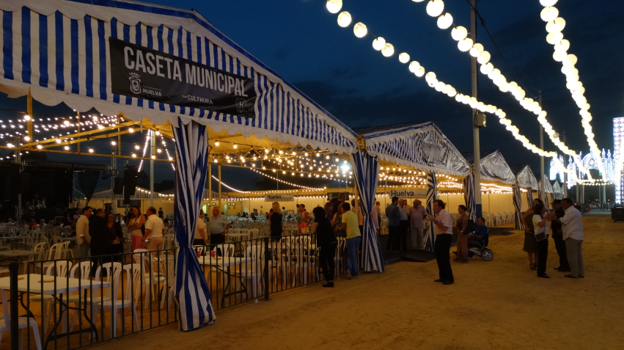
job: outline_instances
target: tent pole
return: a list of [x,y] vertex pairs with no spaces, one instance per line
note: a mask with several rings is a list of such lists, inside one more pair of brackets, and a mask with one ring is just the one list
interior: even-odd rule
[[[221,162],[219,162],[218,165],[218,207],[221,212],[222,208],[221,203],[222,190],[221,181],[222,177],[221,172]],[[242,205],[242,200],[241,202],[241,207]]]
[[[480,142],[479,127],[476,126],[475,120],[478,112],[476,109],[472,109],[473,146],[474,161],[473,163],[474,191],[474,197],[476,209],[476,216],[480,217],[482,214],[481,183],[480,147]],[[477,62],[476,57],[471,57],[471,79],[472,97],[478,98],[478,85]],[[470,32],[473,42],[477,43],[477,29],[476,0],[470,0],[471,27]]]
[[[76,124],[77,129],[77,133],[81,133],[80,122],[81,116],[80,118],[80,113],[81,112],[77,111],[77,116],[76,114],[77,119]],[[77,153],[80,154],[81,150],[80,143],[79,141],[77,144]]]
[[155,147],[155,134],[153,130],[150,130],[150,185],[150,206],[153,207],[154,205],[154,169]]
[[30,117],[27,121],[27,131],[28,135],[31,139],[32,142],[34,142],[33,127],[33,111],[32,102],[33,102],[30,88],[29,88],[27,96],[27,113]]
[[[208,207],[212,209],[212,199],[213,201],[212,194],[212,158],[213,156],[209,154],[208,163],[209,161],[208,168],[208,196],[209,200]],[[211,215],[207,213],[206,213],[210,220]]]
[[[545,172],[544,157],[542,154],[540,157],[540,175],[541,181],[539,185],[540,189],[539,193],[546,197],[544,198],[540,198],[540,199],[548,201],[547,196],[545,192]],[[544,148],[543,126],[540,123],[539,129],[540,147],[543,151]],[[541,108],[542,105],[542,93],[540,90],[538,93],[538,101]]]

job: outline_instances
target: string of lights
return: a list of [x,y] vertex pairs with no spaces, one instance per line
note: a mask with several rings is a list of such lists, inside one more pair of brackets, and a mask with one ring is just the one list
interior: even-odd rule
[[[526,96],[526,91],[515,81],[508,82],[506,77],[490,62],[491,54],[485,50],[483,45],[479,43],[473,43],[472,39],[467,37],[468,31],[464,26],[454,25],[451,13],[444,11],[444,4],[443,0],[432,0],[428,2],[426,9],[428,15],[438,18],[437,24],[440,29],[445,30],[452,28],[451,33],[451,37],[458,42],[458,49],[463,52],[469,53],[471,56],[476,58],[478,63],[481,64],[480,72],[485,75],[498,87],[501,92],[510,93],[519,103],[524,109],[535,114],[539,123],[540,123],[551,140],[562,152],[573,157],[580,166],[581,170],[588,173],[587,169],[584,168],[578,156],[577,152],[571,149],[560,140],[559,134],[555,132],[552,126],[546,118],[547,112],[543,110],[539,102]],[[425,0],[416,0],[413,2],[422,2]]]
[[[530,142],[525,136],[520,134],[518,128],[512,124],[511,120],[506,117],[506,113],[502,110],[493,105],[484,103],[472,97],[457,92],[456,88],[439,80],[435,72],[431,71],[425,74],[425,68],[417,61],[410,61],[411,56],[407,52],[402,52],[398,56],[400,62],[408,65],[409,70],[419,78],[424,76],[429,86],[439,92],[443,93],[459,102],[467,105],[484,113],[494,114],[499,117],[499,122],[504,125],[523,146],[533,152],[546,157],[556,157],[556,153],[545,151]],[[326,7],[330,13],[334,14],[338,13],[338,25],[344,28],[349,27],[353,21],[351,14],[346,11],[339,12],[342,8],[342,0],[327,0]],[[391,57],[395,54],[395,50],[394,46],[382,37],[378,36],[373,41],[373,48],[381,52],[384,57]],[[358,22],[353,26],[353,30],[356,37],[361,38],[365,37],[368,33],[368,28],[364,23]],[[472,47],[472,39],[466,38],[467,34],[462,32],[456,35],[462,42],[462,46]],[[442,0],[432,0],[437,4],[437,16],[441,15],[443,10],[443,2],[441,9],[439,4]]]
[[[565,39],[562,32],[566,25],[566,20],[559,16],[559,10],[554,6],[559,0],[540,0],[541,5],[544,7],[540,14],[542,21],[547,22],[546,27],[547,34],[546,41],[553,46],[554,51],[553,55],[553,59],[563,65],[561,71],[566,77],[566,86],[579,109],[579,113],[582,118],[582,124],[591,152],[599,156],[600,151],[594,139],[594,134],[590,123],[593,117],[589,111],[590,106],[584,94],[586,90],[579,78],[579,71],[575,66],[578,60],[576,55],[567,53],[570,47],[570,41]],[[601,161],[598,165],[601,173],[605,173],[604,166]]]

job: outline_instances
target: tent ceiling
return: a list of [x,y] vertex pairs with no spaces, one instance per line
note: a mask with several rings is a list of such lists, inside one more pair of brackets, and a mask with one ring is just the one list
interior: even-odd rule
[[468,163],[462,155],[432,121],[418,124],[407,124],[393,125],[370,128],[353,129],[364,138],[367,151],[371,156],[377,156],[382,166],[399,165],[410,167],[414,169],[439,172],[454,175],[467,176],[471,171]]
[[[490,151],[485,151],[481,152],[480,165],[481,163],[481,176],[482,180],[511,185],[516,182],[516,177],[501,153],[497,150]],[[474,154],[470,152],[462,153],[471,166],[474,164]]]
[[537,190],[539,185],[529,165],[524,164],[520,164],[513,167],[514,172],[516,176],[519,186],[525,188],[532,188],[533,190]]
[[[345,125],[215,28],[196,12],[170,8],[144,3],[109,0],[93,1],[96,5],[77,0],[68,1],[56,0],[25,0],[17,2],[2,2],[0,8],[5,11],[4,20],[12,20],[13,26],[5,27],[4,38],[10,38],[15,43],[26,43],[17,50],[5,51],[5,58],[14,64],[1,66],[0,90],[12,97],[25,96],[30,89],[34,99],[48,105],[56,105],[62,101],[79,112],[94,109],[105,115],[118,115],[122,113],[130,120],[140,121],[147,117],[157,124],[187,122],[191,120],[208,125],[212,131],[242,138],[254,137],[261,141],[258,146],[268,145],[270,140],[274,143],[301,145],[348,154],[353,151],[357,141],[355,133]],[[108,45],[109,38],[116,38],[134,44],[170,54],[233,74],[252,79],[257,97],[254,106],[255,119],[217,112],[153,102],[144,99],[112,94],[111,69]],[[29,18],[44,16],[52,30],[40,31],[38,22]],[[69,24],[58,26],[66,22],[76,24],[79,32],[77,36],[71,36]],[[64,47],[57,45],[59,37],[65,39]],[[46,44],[47,50],[41,50],[40,43]]]

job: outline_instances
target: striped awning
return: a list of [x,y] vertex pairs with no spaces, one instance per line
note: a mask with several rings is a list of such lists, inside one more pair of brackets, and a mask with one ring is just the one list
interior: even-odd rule
[[395,164],[407,166],[426,171],[433,171],[453,175],[467,176],[470,172],[470,167],[467,161],[450,141],[432,121],[418,124],[408,124],[394,125],[354,130],[365,138],[367,153],[384,161]]
[[[495,150],[493,151],[485,151],[481,152],[480,164],[481,166],[481,180],[503,183],[510,185],[514,184],[517,178],[499,150]],[[470,152],[465,152],[463,154],[467,161],[472,165],[474,164],[474,154]]]
[[[0,38],[3,54],[0,70],[0,90],[12,97],[25,96],[30,88],[34,99],[47,105],[56,105],[63,101],[74,110],[87,111],[93,108],[106,115],[124,114],[129,119],[138,121],[146,117],[158,124],[168,122],[177,123],[178,116],[185,122],[194,121],[208,126],[215,132],[226,131],[232,135],[254,136],[282,142],[350,154],[354,149],[356,137],[352,130],[219,31],[198,13],[150,4],[115,0],[22,0],[1,2]],[[254,87],[257,97],[254,108],[256,118],[250,118],[193,108],[166,104],[143,99],[113,94],[111,87],[111,64],[109,38],[114,38],[179,57],[233,74],[254,79]]]

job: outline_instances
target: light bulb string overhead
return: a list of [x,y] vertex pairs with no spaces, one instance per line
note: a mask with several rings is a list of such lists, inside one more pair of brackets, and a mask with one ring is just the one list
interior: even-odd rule
[[[578,157],[576,152],[568,147],[560,140],[558,135],[546,118],[547,112],[543,110],[538,102],[530,98],[526,98],[526,91],[515,82],[507,82],[507,78],[490,62],[491,54],[485,50],[482,44],[473,42],[468,36],[468,32],[466,28],[462,26],[455,26],[453,22],[453,16],[448,12],[444,12],[444,4],[443,0],[432,0],[428,2],[426,10],[429,15],[433,17],[438,17],[438,28],[445,30],[452,27],[451,36],[455,41],[458,41],[458,49],[463,52],[467,52],[478,61],[481,65],[480,71],[490,79],[503,92],[512,94],[522,107],[538,116],[538,122],[543,126],[545,131],[553,143],[564,153],[574,157]],[[579,161],[580,166],[584,172],[588,172]]]
[[[555,157],[557,153],[545,151],[533,144],[523,135],[519,134],[519,129],[511,124],[511,120],[507,119],[505,112],[493,105],[487,105],[473,97],[459,93],[454,87],[450,85],[438,80],[436,74],[431,71],[425,75],[425,68],[417,61],[410,61],[410,55],[404,52],[398,55],[401,63],[406,64],[409,62],[408,66],[410,71],[419,78],[424,76],[429,86],[437,90],[458,101],[482,112],[498,115],[500,123],[504,124],[516,139],[522,142],[523,146],[535,153],[548,157]],[[394,46],[386,41],[383,37],[376,37],[373,41],[373,48],[381,53],[386,57],[391,57],[395,52]],[[327,0],[326,6],[330,13],[338,13],[342,8],[342,0]],[[361,38],[367,36],[368,30],[365,24],[358,22],[353,27],[354,33],[356,37]],[[345,28],[349,26],[353,20],[351,15],[342,15],[348,11],[343,11],[338,16],[338,23],[341,27]],[[432,0],[437,4],[444,4],[439,0]],[[442,11],[438,9],[435,13],[442,14]],[[462,40],[466,38],[467,33],[464,33]]]

